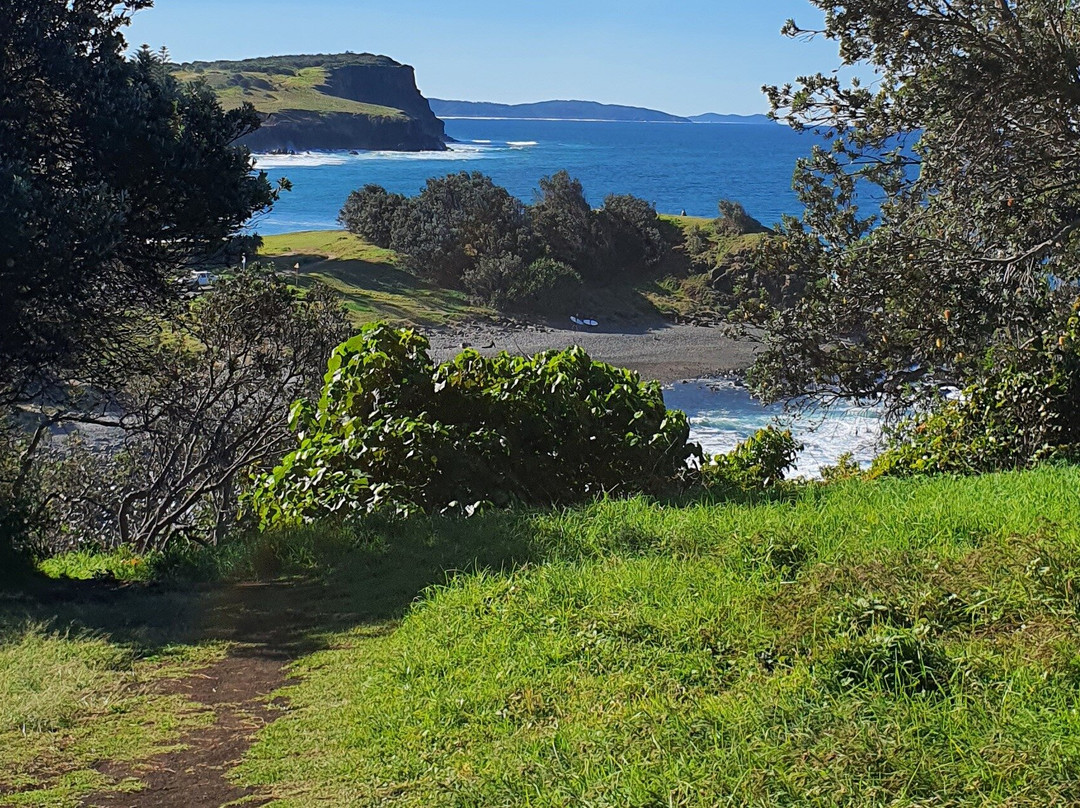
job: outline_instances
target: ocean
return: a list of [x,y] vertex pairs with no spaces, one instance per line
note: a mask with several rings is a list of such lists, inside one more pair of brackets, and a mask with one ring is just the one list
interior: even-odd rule
[[[609,193],[630,193],[654,203],[659,212],[715,217],[719,199],[733,199],[766,225],[776,224],[784,214],[799,215],[801,207],[790,185],[796,159],[808,154],[816,139],[812,135],[796,133],[781,125],[623,123],[531,120],[448,120],[447,133],[456,141],[446,153],[344,152],[257,156],[257,164],[273,178],[286,176],[294,185],[273,210],[253,224],[261,234],[335,228],[338,211],[351,191],[373,182],[394,192],[416,194],[429,178],[460,171],[482,171],[523,201],[532,201],[539,179],[564,169],[581,181],[591,204],[598,207]],[[822,416],[787,422],[782,407],[762,407],[740,386],[724,382],[697,381],[670,387],[664,392],[668,405],[688,413],[693,437],[709,453],[725,452],[763,426],[777,422],[790,427],[805,446],[795,473],[813,477],[847,451],[865,464],[873,457],[880,429],[876,412],[856,407],[842,407]]]
[[816,141],[813,135],[796,133],[783,125],[632,123],[529,120],[448,120],[447,133],[457,141],[448,152],[397,153],[393,152],[339,152],[257,156],[257,164],[273,179],[284,176],[294,184],[270,213],[259,218],[253,228],[264,234],[337,227],[336,216],[351,191],[373,182],[393,192],[416,194],[429,178],[461,171],[482,171],[523,201],[531,203],[541,178],[564,169],[582,182],[589,202],[598,207],[606,195],[630,193],[652,202],[661,213],[715,216],[720,198],[738,200],[750,214],[768,226],[777,223],[783,214],[797,214],[802,210],[790,184],[796,159],[807,154]]
[[751,397],[745,388],[729,380],[692,380],[668,386],[664,391],[665,402],[669,408],[681,410],[687,414],[691,429],[691,439],[700,444],[707,455],[726,452],[758,430],[773,425],[791,430],[796,439],[803,447],[789,476],[819,477],[822,466],[834,465],[841,454],[850,453],[855,461],[866,467],[877,453],[881,432],[880,413],[873,408],[856,405],[835,405],[826,411],[801,412],[798,408],[787,413],[782,405],[763,406]]

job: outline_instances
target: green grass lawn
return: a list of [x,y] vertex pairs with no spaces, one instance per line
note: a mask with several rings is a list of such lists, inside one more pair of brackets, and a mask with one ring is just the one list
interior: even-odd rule
[[103,600],[36,603],[24,600],[0,601],[0,805],[77,806],[87,794],[103,789],[138,790],[138,780],[110,778],[98,768],[103,761],[122,768],[176,747],[185,732],[212,723],[214,714],[176,694],[165,694],[165,683],[187,676],[226,654],[229,646],[219,641],[197,640],[191,630],[205,606],[191,593],[176,593],[132,596],[119,594]]
[[284,235],[264,237],[260,258],[274,264],[281,271],[287,274],[295,272],[298,287],[307,288],[315,280],[325,283],[342,295],[356,325],[381,319],[395,324],[442,325],[458,320],[491,316],[493,311],[472,305],[463,293],[438,287],[398,268],[396,253],[372,245],[345,231],[309,231]]
[[[517,565],[503,569],[489,564],[426,592],[392,633],[360,625],[296,667],[302,683],[288,690],[292,711],[265,731],[239,772],[242,780],[272,788],[287,805],[762,805],[1068,805],[1080,800],[1080,501],[1080,469],[966,479],[844,484],[772,504],[663,507],[635,499],[501,527],[517,537]],[[342,573],[363,600],[372,582],[362,566]],[[481,522],[472,549],[483,555]],[[375,564],[376,582],[395,574]],[[436,526],[427,542],[445,547]],[[467,546],[458,568],[471,568]]]
[[197,72],[193,70],[177,71],[174,75],[179,81],[186,82],[202,80],[214,89],[224,109],[233,109],[250,102],[259,112],[272,113],[284,110],[294,110],[324,113],[342,113],[359,114],[377,118],[403,119],[407,117],[403,111],[394,108],[359,102],[327,94],[323,91],[328,75],[326,69],[319,67],[309,67],[298,70],[295,74],[279,74],[257,71],[239,71],[210,69]]
[[[233,778],[277,797],[279,805],[531,806],[789,805],[794,806],[1073,805],[1080,794],[1080,467],[1049,467],[1034,472],[973,478],[864,481],[798,488],[756,503],[615,501],[554,513],[495,513],[472,519],[373,520],[350,530],[322,525],[249,539],[188,560],[200,574],[230,578],[315,573],[322,583],[288,602],[320,649],[295,662],[287,712],[260,732]],[[208,595],[174,590],[165,626],[141,625],[161,609],[108,606],[128,616],[119,624],[93,612],[49,615],[47,604],[16,620],[17,607],[0,609],[0,772],[0,784],[31,789],[37,759],[56,772],[46,792],[27,790],[18,799],[38,805],[75,792],[94,754],[136,758],[176,737],[176,722],[207,720],[181,705],[156,699],[143,684],[223,647],[177,629]],[[72,557],[53,565],[85,574],[119,564]]]

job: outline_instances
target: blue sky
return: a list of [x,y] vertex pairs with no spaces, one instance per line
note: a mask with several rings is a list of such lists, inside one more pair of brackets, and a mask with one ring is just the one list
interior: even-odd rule
[[685,115],[710,111],[747,114],[767,111],[761,84],[786,82],[806,73],[831,70],[837,63],[836,45],[824,41],[806,42],[783,39],[778,31],[789,16],[808,28],[820,22],[820,12],[803,0],[451,0],[157,0],[154,8],[138,13],[127,35],[130,45],[167,46],[175,60],[226,59],[293,53],[366,51],[384,54],[416,67],[420,89],[430,97],[513,103],[569,98],[645,106]]

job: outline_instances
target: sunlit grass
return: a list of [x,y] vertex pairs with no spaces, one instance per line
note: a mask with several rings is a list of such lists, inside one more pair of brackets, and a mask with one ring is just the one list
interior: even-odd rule
[[[504,568],[486,563],[425,594],[394,633],[376,635],[366,626],[340,633],[334,647],[300,663],[301,684],[288,690],[293,712],[267,729],[241,770],[245,781],[270,786],[289,804],[416,805],[1065,805],[1076,801],[1080,770],[1080,599],[1073,592],[1080,556],[1080,471],[1047,469],[1030,474],[837,486],[803,491],[791,501],[751,505],[697,504],[667,508],[640,500],[610,503],[498,527],[517,534],[516,563]],[[362,602],[371,592],[363,567],[350,566],[342,583]],[[480,560],[486,540],[498,541],[481,519],[459,562],[468,570],[469,545]],[[428,544],[438,547],[441,528],[435,527]],[[395,575],[373,557],[372,569]]]
[[[359,102],[327,94],[322,91],[328,78],[325,68],[312,67],[297,71],[296,75],[259,72],[237,72],[209,70],[200,73],[192,71],[178,71],[174,75],[181,82],[204,81],[217,92],[219,100],[225,109],[237,108],[244,103],[251,103],[259,112],[270,113],[291,110],[331,113],[359,114],[377,118],[403,119],[407,116],[400,109]],[[251,86],[246,87],[229,83],[239,77]]]
[[342,296],[354,323],[358,324],[379,320],[400,324],[423,325],[443,325],[459,320],[489,317],[493,311],[472,305],[464,293],[439,287],[399,268],[397,255],[392,251],[377,247],[345,231],[311,231],[266,237],[259,257],[269,260],[287,277],[291,274],[300,288],[306,288],[315,280],[323,282]]
[[[241,537],[216,548],[151,559],[151,571],[171,582],[171,588],[138,590],[71,604],[4,605],[0,621],[0,803],[70,805],[106,783],[97,762],[144,760],[211,716],[162,692],[158,685],[226,652],[195,628],[216,608],[214,622],[237,614],[188,581],[305,576],[320,583],[284,595],[320,651],[303,657],[291,668],[300,680],[285,692],[290,708],[265,729],[233,778],[278,796],[281,805],[712,806],[1072,805],[1080,793],[1080,467],[1050,467],[1022,474],[805,485],[742,503],[702,500],[663,504],[640,498],[554,512],[495,512],[472,519],[384,519]],[[70,556],[55,566],[83,578],[123,561]]]

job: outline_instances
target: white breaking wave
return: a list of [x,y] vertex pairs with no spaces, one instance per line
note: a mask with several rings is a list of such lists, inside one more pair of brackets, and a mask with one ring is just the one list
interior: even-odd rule
[[516,148],[529,147],[539,145],[537,141],[511,141],[506,144],[512,148]]
[[257,154],[253,155],[257,168],[312,167],[343,165],[348,161],[349,154],[345,152],[302,152],[293,154]]
[[412,152],[390,151],[314,151],[300,152],[293,154],[275,154],[261,153],[253,155],[257,167],[263,169],[277,168],[339,166],[354,162],[375,161],[431,161],[440,162],[482,159],[500,148],[489,145],[453,143],[448,145],[448,151],[428,151]]
[[877,455],[881,434],[880,414],[872,408],[849,405],[838,406],[790,422],[781,405],[765,407],[751,397],[746,389],[730,381],[693,381],[671,386],[664,391],[665,402],[670,408],[685,411],[690,421],[692,441],[700,443],[707,455],[726,453],[761,429],[773,424],[791,429],[795,439],[805,445],[790,476],[820,477],[821,467],[835,464],[840,455],[850,452],[860,464],[866,465]]

